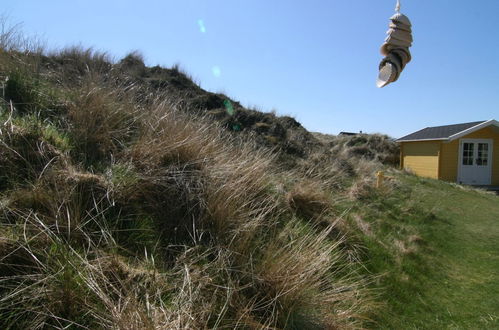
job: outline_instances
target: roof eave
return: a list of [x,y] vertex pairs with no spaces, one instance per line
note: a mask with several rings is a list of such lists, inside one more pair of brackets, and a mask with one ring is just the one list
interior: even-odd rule
[[394,141],[399,143],[404,142],[414,142],[437,141],[446,141],[449,139],[447,138],[433,138],[429,139],[419,139],[401,140],[401,139]]
[[493,119],[491,119],[467,129],[455,134],[448,137],[448,140],[451,141],[458,139],[464,136],[472,133],[483,128],[490,126],[495,126],[499,127],[499,122]]

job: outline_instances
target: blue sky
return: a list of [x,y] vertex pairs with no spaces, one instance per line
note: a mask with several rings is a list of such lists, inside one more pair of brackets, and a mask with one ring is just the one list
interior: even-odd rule
[[389,18],[394,12],[395,0],[311,0],[307,1],[261,0],[244,1],[240,0],[116,1],[72,0],[17,0],[4,3],[1,10],[15,23],[22,23],[25,34],[41,36],[51,49],[79,44],[108,52],[116,61],[132,50],[140,50],[149,66],[158,64],[169,67],[177,63],[205,89],[226,94],[247,106],[293,116],[309,130],[333,134],[343,131],[379,132],[399,137],[424,127],[499,118],[499,0],[470,1],[458,0],[401,0],[402,10],[413,22],[414,45],[411,49],[413,57],[397,82],[382,89],[376,88],[377,67],[381,57],[379,49],[385,37]]

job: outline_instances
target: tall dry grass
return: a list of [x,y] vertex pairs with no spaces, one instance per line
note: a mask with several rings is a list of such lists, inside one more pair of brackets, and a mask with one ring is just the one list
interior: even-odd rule
[[[318,168],[308,173],[283,171],[277,166],[275,153],[226,132],[207,118],[189,115],[182,101],[169,94],[151,94],[145,103],[137,103],[139,91],[128,84],[116,84],[97,74],[81,79],[78,84],[54,82],[39,75],[40,84],[25,84],[33,67],[27,64],[19,78],[20,96],[37,95],[38,88],[54,89],[54,101],[65,106],[47,116],[41,114],[46,108],[39,102],[10,116],[4,109],[0,118],[0,220],[2,227],[0,234],[0,321],[1,327],[48,328],[123,328],[134,329],[239,328],[250,329],[359,328],[373,305],[365,288],[366,280],[357,274],[358,263],[348,258],[348,252],[332,208],[335,199],[331,186],[338,176],[321,176]],[[66,56],[93,61],[92,55],[73,48]]]

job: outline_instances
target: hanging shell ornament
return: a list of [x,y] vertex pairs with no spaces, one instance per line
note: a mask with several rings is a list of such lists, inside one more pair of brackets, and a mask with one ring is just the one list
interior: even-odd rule
[[412,32],[412,25],[408,17],[400,13],[400,2],[397,0],[396,14],[391,17],[386,39],[380,50],[381,54],[385,56],[380,63],[379,68],[379,75],[376,83],[377,87],[381,88],[393,82],[397,81],[406,64],[410,62],[412,58],[409,49],[412,45],[413,41]]

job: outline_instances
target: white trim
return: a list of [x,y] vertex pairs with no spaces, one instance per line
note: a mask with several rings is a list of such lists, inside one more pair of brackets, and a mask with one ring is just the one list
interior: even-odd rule
[[395,142],[399,143],[404,142],[412,142],[429,141],[446,141],[449,139],[445,138],[434,138],[430,139],[423,139],[405,140],[396,140]]
[[463,152],[462,148],[464,143],[489,143],[489,152],[488,156],[489,164],[489,172],[488,183],[483,185],[490,185],[492,184],[493,162],[493,148],[494,148],[493,144],[494,140],[492,139],[460,139],[458,149],[458,168],[456,182],[461,184],[462,158]]
[[499,127],[499,122],[493,119],[492,119],[479,124],[472,127],[450,136],[448,138],[449,141],[452,141],[481,129],[492,125]]

